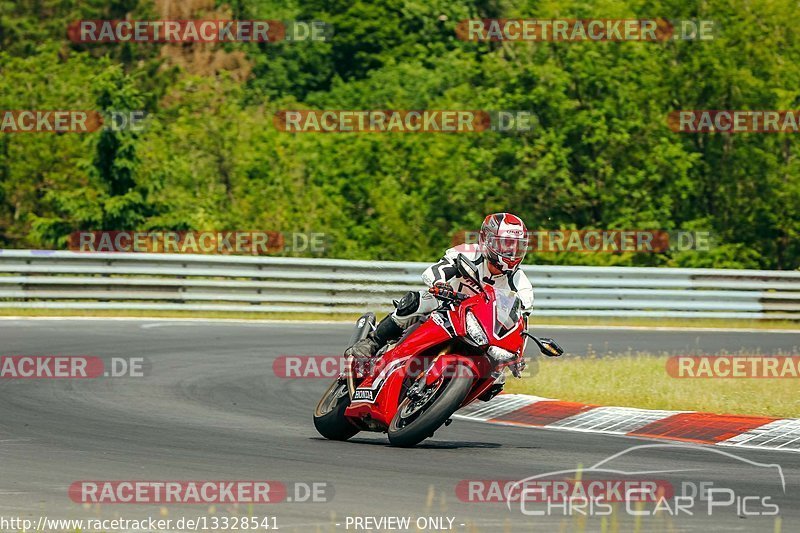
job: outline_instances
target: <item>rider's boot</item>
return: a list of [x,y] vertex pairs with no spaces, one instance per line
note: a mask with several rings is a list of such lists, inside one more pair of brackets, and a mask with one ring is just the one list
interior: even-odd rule
[[367,337],[357,342],[345,351],[345,356],[353,356],[358,362],[365,362],[373,359],[380,349],[391,341],[398,339],[402,334],[404,329],[396,323],[391,314],[388,315],[379,322],[374,331],[370,332]]

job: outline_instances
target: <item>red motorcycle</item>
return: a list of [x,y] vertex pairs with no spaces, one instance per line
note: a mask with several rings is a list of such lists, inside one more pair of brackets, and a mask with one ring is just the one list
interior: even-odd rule
[[[521,303],[515,292],[481,286],[475,266],[459,255],[456,266],[475,294],[470,296],[457,293],[449,295],[430,289],[445,304],[425,321],[408,329],[396,343],[388,345],[377,354],[366,370],[351,357],[346,361],[345,370],[324,393],[315,410],[314,423],[319,433],[328,439],[345,440],[362,431],[387,432],[390,443],[397,446],[413,446],[431,436],[442,424],[449,425],[451,414],[478,399],[488,401],[503,388],[496,382],[507,366],[517,378],[524,367],[524,351],[527,338],[533,339],[544,355],[559,356],[564,352],[552,339],[534,337],[526,331],[526,320],[521,311]],[[375,323],[375,314],[367,313],[359,319],[351,344],[366,336]]]

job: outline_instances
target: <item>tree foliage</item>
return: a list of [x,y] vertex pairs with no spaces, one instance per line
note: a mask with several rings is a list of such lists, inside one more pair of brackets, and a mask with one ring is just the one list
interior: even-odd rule
[[[800,43],[791,21],[797,8],[790,0],[711,0],[696,5],[672,0],[530,1],[458,0],[316,0],[281,2],[275,0],[197,1],[180,5],[199,14],[214,11],[248,19],[323,20],[335,28],[328,42],[241,43],[220,45],[76,44],[66,41],[66,24],[80,18],[163,18],[172,4],[165,1],[0,0],[0,109],[142,109],[149,112],[145,131],[78,134],[0,134],[0,245],[19,247],[62,247],[69,232],[81,229],[261,229],[271,231],[324,231],[331,239],[330,257],[431,261],[450,245],[454,231],[475,228],[488,211],[509,210],[521,215],[532,229],[589,228],[711,231],[715,238],[712,250],[657,254],[530,254],[529,262],[797,269],[800,265],[800,171],[796,134],[689,134],[670,131],[665,117],[677,109],[799,109]],[[278,109],[500,109],[532,111],[536,127],[525,133],[425,134],[294,134],[277,131],[271,118]],[[715,20],[715,39],[706,41],[626,42],[463,42],[456,37],[456,25],[464,18],[634,18],[655,16]]]

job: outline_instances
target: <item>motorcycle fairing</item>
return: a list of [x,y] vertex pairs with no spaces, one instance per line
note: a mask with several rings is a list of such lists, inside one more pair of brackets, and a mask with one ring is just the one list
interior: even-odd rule
[[467,405],[488,390],[499,375],[493,372],[493,363],[485,355],[481,357],[465,357],[465,354],[449,353],[453,348],[449,341],[455,337],[467,339],[465,323],[466,313],[471,311],[482,324],[491,325],[485,329],[491,344],[518,354],[523,345],[523,338],[509,334],[522,327],[521,322],[498,338],[494,325],[497,317],[493,305],[488,305],[494,295],[494,288],[488,285],[484,292],[468,298],[455,310],[435,312],[397,345],[385,352],[376,368],[356,387],[350,404],[345,410],[344,415],[372,429],[387,429],[403,398],[403,385],[425,373],[425,379],[428,384],[435,382],[445,368],[460,364],[473,373],[476,383],[462,405]]
[[[367,376],[357,387],[351,404],[345,411],[345,416],[359,418],[368,416],[373,420],[388,426],[397,408],[403,383],[409,374],[409,367],[414,359],[414,355],[430,349],[450,339],[450,334],[442,327],[429,318],[417,328],[406,340],[384,354],[381,363],[372,375]],[[417,374],[423,369],[418,364],[414,370]]]

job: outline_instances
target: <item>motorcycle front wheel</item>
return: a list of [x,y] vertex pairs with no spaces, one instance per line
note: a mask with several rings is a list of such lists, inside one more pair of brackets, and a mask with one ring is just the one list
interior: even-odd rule
[[344,411],[351,404],[346,380],[336,380],[328,389],[319,401],[314,413],[314,425],[318,432],[324,437],[331,440],[346,440],[358,433],[359,429],[352,424],[344,415]]
[[454,377],[441,378],[431,385],[424,388],[417,399],[406,398],[402,401],[388,428],[388,437],[391,444],[395,446],[406,447],[414,446],[432,435],[460,406],[472,387],[473,380],[465,377],[469,371],[463,367],[450,375]]

